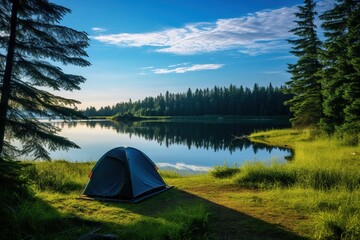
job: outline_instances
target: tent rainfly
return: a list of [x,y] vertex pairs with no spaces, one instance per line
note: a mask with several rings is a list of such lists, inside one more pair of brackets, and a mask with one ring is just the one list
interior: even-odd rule
[[118,147],[109,151],[102,156],[93,168],[89,175],[90,179],[80,198],[87,199],[92,199],[110,201],[138,202],[167,190],[172,187],[168,187],[158,172],[156,166],[149,157],[139,150],[131,147]]

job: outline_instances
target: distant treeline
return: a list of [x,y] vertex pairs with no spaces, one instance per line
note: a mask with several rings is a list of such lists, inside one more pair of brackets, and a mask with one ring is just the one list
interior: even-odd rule
[[103,107],[97,110],[95,107],[89,107],[83,112],[87,116],[111,116],[117,114],[132,114],[138,116],[191,116],[214,115],[266,116],[285,115],[289,115],[289,111],[288,107],[284,106],[284,102],[290,99],[290,95],[284,93],[284,87],[274,87],[270,84],[266,87],[261,87],[256,83],[252,89],[241,86],[230,85],[229,87],[218,87],[202,89],[197,89],[194,91],[189,88],[186,93],[169,93],[168,91],[155,97],[147,97],[142,100],[132,102],[131,99],[127,102],[117,103],[116,105]]

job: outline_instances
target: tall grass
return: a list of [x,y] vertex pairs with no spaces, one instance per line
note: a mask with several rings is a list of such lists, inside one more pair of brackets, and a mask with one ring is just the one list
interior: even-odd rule
[[247,163],[242,166],[238,174],[234,178],[234,183],[239,186],[254,188],[284,187],[294,185],[297,179],[295,172],[289,171],[282,165],[277,164],[273,163],[272,165],[268,166],[261,163]]
[[360,212],[355,212],[344,211],[340,208],[339,210],[331,213],[327,212],[321,212],[317,218],[317,228],[318,230],[315,235],[315,238],[320,239],[327,239],[331,240],[342,239],[356,240],[360,239]]
[[64,161],[58,161],[54,162],[28,162],[18,163],[20,166],[18,175],[27,180],[26,191],[18,191],[14,186],[3,188],[3,185],[0,190],[0,200],[2,204],[0,212],[1,214],[0,223],[2,227],[1,239],[32,239],[34,235],[36,239],[56,239],[60,236],[52,235],[53,232],[60,232],[75,224],[64,221],[64,216],[60,214],[47,203],[34,196],[39,191],[55,191],[64,193],[72,191],[81,191],[86,183],[86,177],[92,165],[91,163],[76,163],[72,164]]
[[7,230],[11,229],[9,233],[9,239],[21,239],[27,236],[32,236],[36,235],[40,236],[48,232],[61,231],[62,227],[66,227],[66,224],[64,224],[58,212],[43,202],[38,199],[34,198],[35,199],[28,199],[24,201],[16,207],[16,211],[12,214],[9,220],[11,221],[11,227]]
[[171,170],[159,170],[160,175],[164,178],[179,178],[183,176],[179,173],[179,172]]
[[286,146],[290,147],[294,150],[295,154],[293,161],[283,165],[275,163],[269,166],[265,166],[261,163],[247,164],[242,167],[239,174],[235,178],[236,184],[245,186],[251,184],[258,187],[263,186],[291,186],[295,185],[303,187],[324,190],[335,188],[341,188],[351,191],[360,187],[360,150],[359,146],[348,146],[341,140],[335,138],[322,135],[315,131],[309,130],[274,130],[268,132],[258,133],[251,135],[252,140],[268,143],[280,146]]
[[168,235],[170,239],[207,239],[207,235],[209,231],[209,223],[208,219],[209,213],[206,207],[200,203],[196,205],[185,205],[177,207],[174,211],[169,212],[165,214],[165,219],[179,223],[180,228],[177,232],[169,233]]
[[[251,135],[251,139],[256,142],[260,142],[278,146],[285,146],[293,149],[295,153],[293,161],[285,164],[280,164],[274,163],[269,166],[259,163],[246,163],[238,169],[238,173],[233,176],[232,180],[235,185],[248,188],[277,189],[282,193],[286,189],[296,189],[301,193],[287,200],[287,204],[292,201],[299,203],[301,200],[308,209],[315,196],[320,194],[326,196],[309,214],[313,214],[315,227],[314,236],[315,239],[350,239],[348,240],[360,239],[360,145],[356,146],[349,144],[342,139],[323,135],[316,131],[310,130],[292,130],[274,130],[266,132],[260,132]],[[224,167],[218,169],[218,174],[213,176],[225,174],[231,170]],[[303,198],[310,190],[316,193],[307,198]],[[338,199],[338,195],[344,196],[343,199],[351,199],[346,201]],[[277,198],[286,196],[279,194]]]
[[35,162],[30,169],[28,167],[28,174],[29,178],[33,183],[36,188],[42,191],[53,191],[57,192],[66,193],[73,191],[81,191],[85,186],[88,180],[88,176],[90,171],[94,165],[94,163],[72,163],[65,161],[56,161],[52,162]]
[[[0,222],[3,228],[1,239],[76,239],[95,228],[99,228],[101,232],[114,234],[121,239],[207,239],[209,229],[208,224],[208,211],[206,205],[198,201],[188,200],[184,201],[177,199],[176,191],[169,197],[177,201],[168,201],[165,193],[159,196],[159,200],[150,199],[140,206],[129,204],[104,203],[95,201],[88,201],[75,199],[88,181],[88,173],[95,163],[72,163],[64,161],[56,161],[52,162],[41,162],[29,163],[26,172],[30,179],[36,195],[25,199],[20,196],[16,205],[3,205],[1,214]],[[164,171],[161,173],[169,178],[176,178],[182,176],[170,171]],[[7,197],[2,195],[0,200]]]
[[[287,187],[296,186],[306,188],[310,188],[318,190],[328,190],[336,188],[343,189],[350,191],[360,188],[360,175],[355,171],[349,171],[346,169],[334,169],[312,168],[313,167],[306,168],[302,166],[298,167],[290,164],[288,165],[283,165],[275,163],[269,166],[262,163],[248,163],[236,170],[240,172],[233,177],[234,184],[240,186],[254,188],[262,188]],[[218,168],[216,177],[223,175]],[[225,174],[229,171],[224,167],[221,171]]]
[[241,170],[237,167],[230,167],[225,165],[223,166],[215,166],[211,172],[209,173],[213,176],[217,178],[228,178],[233,176],[239,172]]

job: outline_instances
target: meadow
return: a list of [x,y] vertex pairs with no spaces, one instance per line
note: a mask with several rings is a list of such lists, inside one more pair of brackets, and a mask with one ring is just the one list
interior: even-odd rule
[[258,163],[247,163],[242,166],[220,166],[208,173],[196,175],[183,175],[169,171],[160,171],[166,183],[176,187],[138,204],[115,203],[81,200],[77,198],[81,193],[88,180],[88,174],[95,163],[73,163],[62,161],[30,163],[26,168],[26,178],[30,180],[32,196],[26,199],[18,195],[16,205],[6,202],[6,194],[1,194],[0,199],[4,204],[5,216],[0,222],[3,227],[1,239],[77,239],[89,233],[114,234],[120,239],[259,239],[360,239],[360,146],[349,146],[340,140],[328,137],[311,130],[273,130],[273,131],[253,133],[250,140],[273,145],[291,148],[295,153],[292,160],[285,164],[273,163],[269,165]]

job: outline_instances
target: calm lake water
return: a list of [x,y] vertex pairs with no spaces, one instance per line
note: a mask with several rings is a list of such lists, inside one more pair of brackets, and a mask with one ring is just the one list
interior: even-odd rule
[[119,146],[130,146],[140,149],[156,163],[159,168],[174,169],[186,171],[206,171],[217,165],[240,165],[247,161],[260,161],[268,163],[275,160],[279,162],[287,161],[284,159],[292,154],[286,149],[266,146],[261,144],[254,144],[244,139],[236,139],[236,136],[249,135],[252,131],[288,127],[288,123],[270,120],[232,121],[227,120],[219,121],[143,121],[128,123],[124,123],[102,120],[90,121],[78,121],[67,123],[59,121],[51,122],[62,129],[61,135],[66,137],[79,145],[82,149],[72,149],[68,151],[58,151],[50,153],[53,159],[63,159],[74,162],[97,161],[106,151]]

